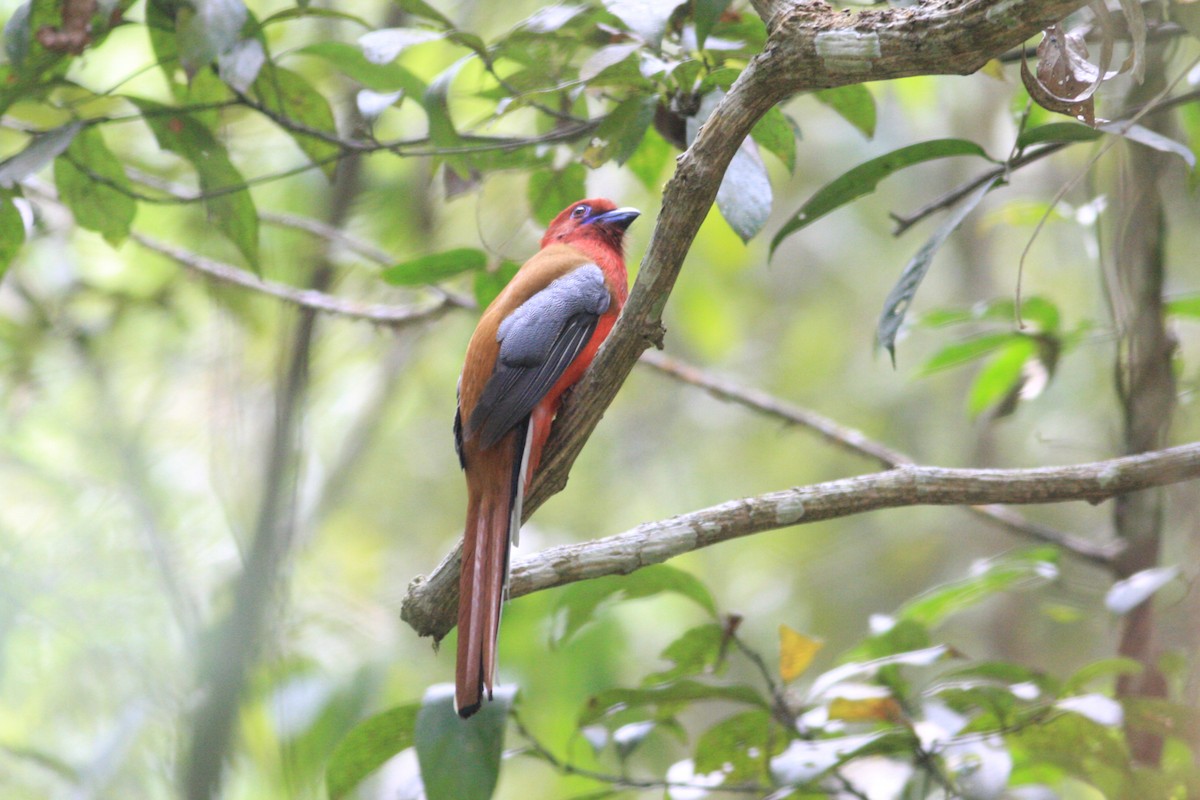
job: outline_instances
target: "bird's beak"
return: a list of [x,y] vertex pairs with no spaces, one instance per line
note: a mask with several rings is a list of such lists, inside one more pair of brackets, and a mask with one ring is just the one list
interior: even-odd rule
[[624,231],[642,213],[633,207],[623,207],[593,216],[586,220],[586,224],[594,224],[598,223]]

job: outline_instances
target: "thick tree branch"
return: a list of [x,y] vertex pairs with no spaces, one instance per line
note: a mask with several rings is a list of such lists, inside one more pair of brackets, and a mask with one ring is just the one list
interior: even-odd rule
[[[1096,503],[1128,492],[1200,478],[1200,446],[1198,442],[1155,452],[1071,466],[1000,470],[902,466],[889,471],[785,490],[733,501],[661,521],[644,524],[617,535],[580,544],[558,546],[514,562],[510,585],[512,598],[581,580],[630,572],[700,548],[755,533],[890,508],[933,505],[1037,504],[1080,500]],[[401,615],[419,634],[441,639],[454,625],[457,602],[457,565],[450,556],[429,581],[417,577],[410,586]]]
[[[685,383],[704,389],[717,398],[735,403],[791,424],[802,426],[816,432],[829,443],[874,460],[886,468],[916,465],[915,461],[907,455],[871,439],[858,430],[844,426],[811,410],[791,405],[764,392],[743,387],[656,352],[643,353],[640,362]],[[1030,521],[1008,507],[993,504],[968,506],[967,510],[1004,527],[1010,531],[1059,546],[1076,556],[1106,566],[1111,566],[1122,549],[1122,542],[1107,544],[1081,538]]]

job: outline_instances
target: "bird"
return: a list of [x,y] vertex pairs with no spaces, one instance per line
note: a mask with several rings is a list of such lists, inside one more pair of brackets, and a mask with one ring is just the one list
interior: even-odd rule
[[455,702],[457,712],[464,720],[476,712],[493,691],[500,612],[507,582],[510,543],[514,543],[521,524],[523,498],[538,465],[556,413],[565,392],[580,379],[610,332],[628,295],[628,279],[624,259],[624,234],[640,212],[599,197],[572,203],[552,220],[541,241],[541,250],[528,260],[485,310],[469,342],[458,387],[458,403],[454,423],[455,448],[466,477],[468,500],[461,560]]

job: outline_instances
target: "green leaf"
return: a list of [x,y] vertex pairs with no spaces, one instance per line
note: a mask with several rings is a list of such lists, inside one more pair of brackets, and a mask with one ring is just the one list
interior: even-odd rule
[[977,375],[970,388],[967,399],[967,410],[970,415],[978,416],[989,409],[997,409],[996,416],[1002,416],[1014,409],[1017,401],[1016,394],[1022,388],[1024,365],[1038,354],[1037,342],[1030,336],[1013,336],[1009,342],[991,357]]
[[796,134],[794,126],[777,106],[771,108],[754,127],[751,134],[752,138],[759,146],[775,155],[788,169],[790,173],[795,171]]
[[542,226],[546,226],[567,206],[586,196],[586,170],[581,163],[571,163],[561,170],[537,170],[530,175],[527,192],[535,220]]
[[371,717],[358,724],[339,742],[330,758],[326,773],[326,785],[330,800],[339,800],[350,792],[368,775],[376,770],[396,754],[414,745],[415,739],[414,733],[420,706],[415,703],[394,708]]
[[204,203],[209,219],[239,250],[250,264],[256,267],[258,262],[258,219],[254,204],[242,176],[229,159],[226,149],[208,130],[186,113],[169,113],[173,110],[150,100],[130,98],[143,113],[143,119],[153,132],[160,147],[175,153],[188,160],[197,171],[201,190],[206,197]]
[[[65,152],[55,160],[54,171],[55,184],[61,200],[65,203],[80,226],[99,233],[115,248],[127,237],[137,210],[137,204],[129,194],[131,187],[121,164],[107,148],[98,128],[88,127],[80,131]],[[88,169],[95,177],[84,172]]]
[[641,143],[627,161],[625,165],[650,192],[662,192],[661,178],[665,167],[672,160],[673,148],[657,131],[652,128],[647,130]]
[[1133,658],[1123,657],[1111,657],[1087,664],[1078,670],[1065,681],[1061,690],[1062,697],[1081,692],[1094,682],[1102,680],[1110,684],[1114,679],[1124,676],[1140,675],[1144,670],[1144,665]]
[[697,47],[703,49],[706,40],[712,31],[717,22],[730,4],[730,0],[692,0],[692,8],[696,31]]
[[521,265],[511,261],[502,261],[497,270],[479,270],[475,274],[473,289],[477,304],[479,309],[486,309],[516,274]]
[[1017,149],[1023,149],[1036,144],[1089,141],[1094,141],[1102,137],[1103,133],[1091,127],[1075,123],[1058,122],[1025,129],[1017,138]]
[[997,333],[977,336],[963,341],[951,343],[937,352],[923,365],[918,374],[922,377],[965,364],[988,355],[1005,346],[1017,335],[1012,333]]
[[[985,195],[1002,179],[998,176],[982,185],[960,203],[943,223],[918,251],[910,261],[886,299],[876,332],[877,344],[887,349],[894,365],[895,361],[894,343],[901,324],[914,296],[930,266],[934,256],[952,232],[958,228],[969,213],[976,208]],[[964,142],[974,147],[973,143]]]
[[1176,297],[1166,302],[1165,309],[1168,315],[1195,318],[1200,318],[1200,293]]
[[64,151],[82,128],[82,123],[75,121],[33,137],[21,151],[0,163],[0,188],[10,188],[41,169],[52,161]]
[[299,49],[294,53],[322,58],[353,80],[372,90],[383,93],[402,90],[410,97],[421,99],[427,90],[427,85],[407,69],[396,63],[376,64],[369,62],[359,48],[346,43],[329,41],[315,43]]
[[901,169],[930,160],[954,156],[972,155],[991,160],[983,148],[973,142],[960,139],[937,139],[906,146],[856,166],[820,189],[801,207],[774,237],[770,249],[772,253],[787,236],[811,224],[825,215],[856,199],[874,191],[880,181]]
[[744,242],[748,242],[763,228],[770,214],[773,196],[769,178],[754,141],[748,138],[744,140],[727,167],[717,194],[717,204],[722,216]]
[[6,192],[0,192],[0,279],[2,279],[13,259],[24,243],[25,239],[25,226],[20,213],[16,207],[10,194]]
[[188,4],[180,4],[176,13],[176,39],[180,63],[190,79],[203,67],[213,62],[218,56],[231,50],[241,38],[242,28],[248,17],[248,11],[242,0],[195,0]]
[[598,608],[605,603],[622,599],[639,599],[666,592],[682,595],[699,605],[712,616],[716,616],[716,605],[710,593],[700,580],[691,574],[675,567],[662,564],[655,564],[626,575],[613,575],[573,584],[559,593],[555,614],[565,614],[563,625],[554,639],[554,644],[561,644],[567,640],[594,616]]
[[31,0],[27,0],[13,11],[11,16],[6,22],[3,30],[5,50],[9,63],[16,69],[20,70],[29,54],[33,39],[31,24],[31,16],[32,4]]
[[[320,132],[336,139],[337,132],[332,110],[324,97],[319,93],[299,74],[268,63],[262,69],[252,88],[253,95],[267,110],[269,114],[293,139],[314,164],[320,166],[328,178],[332,179],[337,163],[336,159],[341,149],[332,141],[301,129]],[[295,126],[282,123],[280,119],[288,120],[299,125]]]
[[459,248],[425,256],[394,265],[383,270],[381,275],[388,283],[404,286],[412,286],[432,284],[464,272],[481,270],[486,266],[487,256],[482,250],[471,248]]
[[459,136],[453,122],[449,109],[449,93],[454,80],[466,62],[476,56],[472,55],[459,59],[435,78],[426,91],[421,102],[428,116],[430,138],[435,145],[441,147],[451,146],[459,142]]
[[1058,577],[1058,551],[1055,547],[1044,546],[1031,548],[1000,558],[979,563],[973,566],[969,577],[934,588],[902,606],[895,615],[900,619],[914,621],[928,628],[936,627],[948,618],[1002,591],[1039,585]]
[[877,114],[875,101],[869,89],[864,84],[852,84],[846,86],[814,92],[814,98],[832,109],[853,125],[868,139],[874,138]]
[[491,701],[485,700],[480,710],[468,719],[460,719],[454,707],[454,686],[440,683],[426,691],[416,722],[415,741],[425,795],[430,800],[486,800],[492,796],[498,777],[507,717],[515,692],[515,687],[497,687]]
[[643,680],[643,685],[650,686],[670,682],[682,677],[695,675],[710,669],[715,669],[722,654],[726,638],[724,627],[716,623],[707,623],[690,629],[664,649],[660,657],[673,662],[674,666],[667,670],[649,675]]
[[711,685],[689,680],[659,686],[644,688],[619,688],[607,690],[591,697],[577,719],[577,725],[581,727],[591,724],[617,710],[654,706],[656,719],[670,717],[683,708],[698,701],[722,700],[765,708],[769,707],[767,700],[755,689],[746,685]]
[[913,619],[895,619],[888,628],[865,639],[843,655],[845,661],[869,661],[902,653],[922,650],[931,646],[932,642],[928,629],[922,624]]
[[723,783],[730,785],[747,782],[763,777],[770,757],[783,750],[788,738],[777,729],[768,710],[757,709],[732,715],[710,727],[698,737],[694,751],[694,769],[697,774],[724,772]]
[[657,97],[636,95],[619,104],[596,129],[595,138],[599,143],[588,148],[583,155],[583,162],[591,168],[596,168],[610,160],[615,160],[619,165],[625,163],[638,148],[652,121],[657,103]]

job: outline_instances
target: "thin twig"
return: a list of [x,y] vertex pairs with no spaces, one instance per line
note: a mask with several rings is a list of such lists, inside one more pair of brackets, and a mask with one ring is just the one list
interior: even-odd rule
[[[892,468],[915,465],[915,461],[907,455],[871,439],[859,430],[842,425],[813,411],[791,405],[762,391],[743,387],[657,352],[645,352],[641,358],[641,363],[682,382],[704,389],[715,397],[814,431],[830,443],[872,459],[883,466]],[[1075,555],[1093,562],[1110,565],[1121,551],[1122,542],[1098,543],[1062,532],[1030,521],[1011,509],[1000,505],[966,506],[971,512],[1003,526],[1014,532],[1057,545]]]
[[132,231],[130,237],[144,247],[170,258],[186,268],[210,278],[272,296],[295,305],[328,314],[394,327],[435,319],[456,305],[445,299],[431,305],[413,307],[355,303],[314,289],[301,289],[259,277],[239,268],[160,241],[137,231]]

